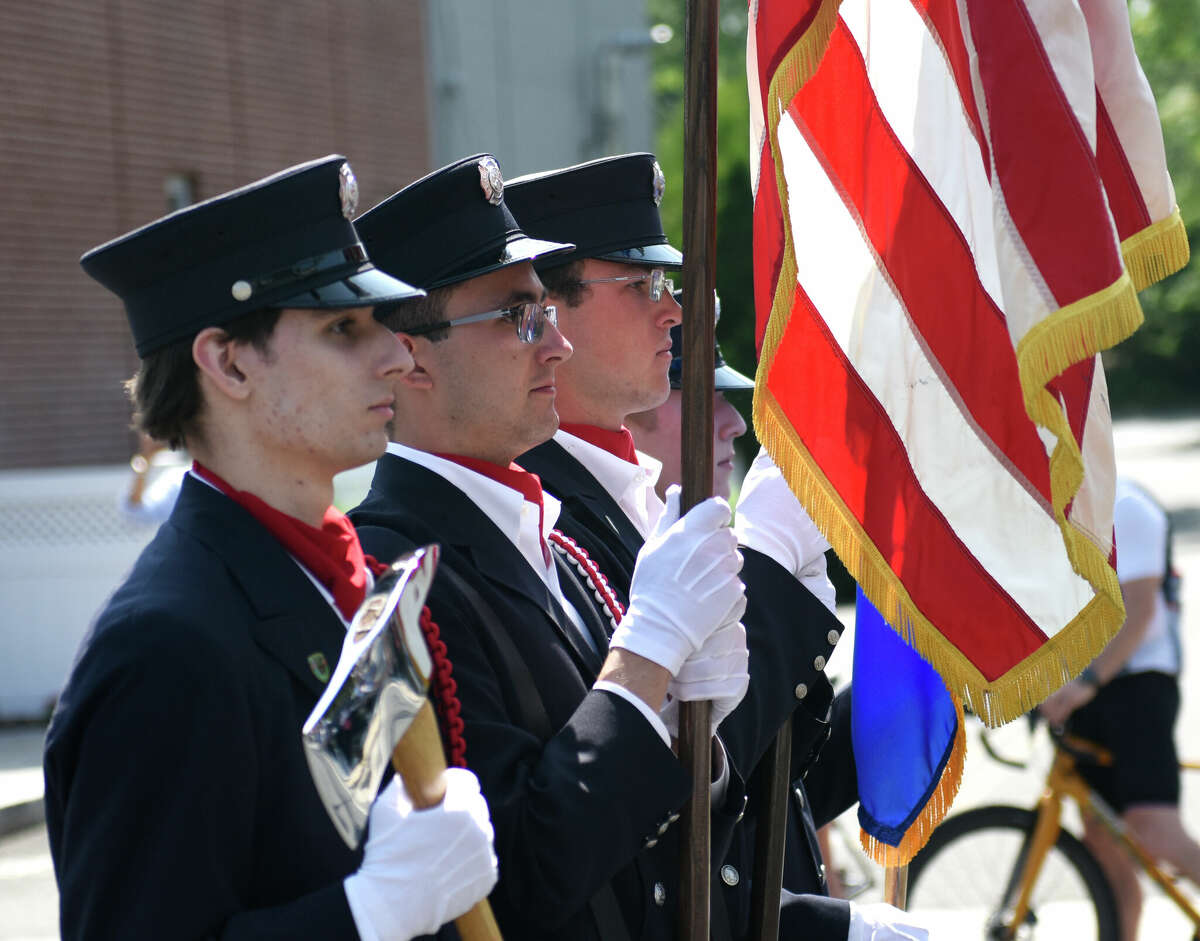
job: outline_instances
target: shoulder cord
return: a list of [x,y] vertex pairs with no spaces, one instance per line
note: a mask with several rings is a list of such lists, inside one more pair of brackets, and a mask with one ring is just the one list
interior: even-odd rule
[[590,587],[596,599],[604,605],[613,629],[619,625],[625,613],[625,609],[612,590],[606,577],[584,549],[575,540],[555,528],[549,535],[549,540],[555,547],[580,573]]
[[461,703],[457,696],[457,684],[452,674],[452,663],[449,658],[446,644],[441,640],[439,627],[432,618],[429,606],[423,606],[419,623],[429,648],[434,665],[434,683],[440,723],[449,749],[448,764],[454,767],[467,768],[465,759],[466,747],[464,735],[464,723],[461,717]]

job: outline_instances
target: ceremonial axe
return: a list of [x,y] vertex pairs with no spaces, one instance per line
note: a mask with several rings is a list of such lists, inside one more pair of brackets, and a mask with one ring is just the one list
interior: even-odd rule
[[[376,580],[375,586],[358,609],[346,637],[338,664],[326,689],[302,728],[305,752],[316,789],[339,834],[351,848],[359,847],[372,804],[390,761],[401,778],[415,808],[428,808],[442,803],[446,788],[442,775],[447,766],[434,710],[426,694],[434,666],[420,626],[420,616],[436,569],[439,547],[431,545],[404,555]],[[463,941],[500,941],[501,936],[487,901],[482,900],[454,922]]]

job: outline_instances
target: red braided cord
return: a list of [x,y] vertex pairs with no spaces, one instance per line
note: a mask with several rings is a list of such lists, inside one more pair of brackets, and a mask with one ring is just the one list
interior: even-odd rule
[[447,645],[441,640],[439,627],[433,620],[428,606],[423,606],[419,622],[429,648],[434,665],[434,683],[442,729],[449,748],[448,765],[466,768],[466,744],[463,734],[465,726],[461,716],[461,703],[457,696],[457,684],[452,675],[452,664],[448,657]]
[[[466,768],[465,756],[466,746],[463,734],[465,726],[461,716],[461,703],[457,696],[457,684],[452,674],[452,663],[449,658],[447,645],[441,640],[439,626],[433,621],[429,607],[423,605],[419,622],[434,664],[433,683],[441,730],[449,749],[448,765]],[[365,555],[364,562],[377,578],[390,568],[370,555]]]
[[599,594],[615,625],[619,624],[624,614],[624,607],[611,589],[606,577],[584,549],[570,537],[556,529],[551,531],[549,539],[575,560],[581,567],[595,591]]

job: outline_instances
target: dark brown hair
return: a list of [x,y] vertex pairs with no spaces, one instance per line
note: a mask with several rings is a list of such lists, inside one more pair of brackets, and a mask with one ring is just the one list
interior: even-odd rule
[[[376,306],[375,318],[394,332],[406,332],[445,320],[445,309],[447,300],[456,285],[451,285],[430,290],[426,296]],[[448,328],[423,334],[432,342],[439,342],[448,336]]]
[[[184,447],[187,438],[197,436],[203,403],[198,377],[198,368],[192,356],[193,336],[155,351],[143,359],[138,372],[123,385],[134,406],[133,426],[154,439],[164,442],[173,449]],[[281,312],[280,308],[262,308],[243,315],[221,327],[232,341],[250,344],[263,353],[269,352],[271,338]]]
[[576,307],[581,303],[590,287],[581,283],[584,259],[576,259],[566,264],[554,267],[538,273],[540,278],[548,293],[563,299],[568,307]]

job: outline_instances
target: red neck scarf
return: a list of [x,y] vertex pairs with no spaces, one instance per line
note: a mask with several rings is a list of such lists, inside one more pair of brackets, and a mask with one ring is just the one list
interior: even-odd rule
[[332,505],[326,510],[320,529],[313,527],[272,507],[255,495],[235,489],[211,470],[194,460],[192,469],[195,474],[218,489],[245,509],[279,541],[332,595],[337,608],[346,620],[351,620],[366,594],[368,565],[374,570],[377,564],[373,558],[365,556],[356,533],[348,518]]
[[611,431],[592,425],[582,424],[560,423],[560,429],[598,447],[631,464],[639,465],[632,435],[624,425],[619,431]]
[[548,568],[551,563],[550,551],[543,536],[544,510],[542,485],[538,476],[525,470],[515,463],[511,463],[506,467],[482,460],[453,454],[437,454],[437,456],[450,461],[498,482],[520,493],[525,500],[536,505],[539,511],[538,535],[544,561]]

